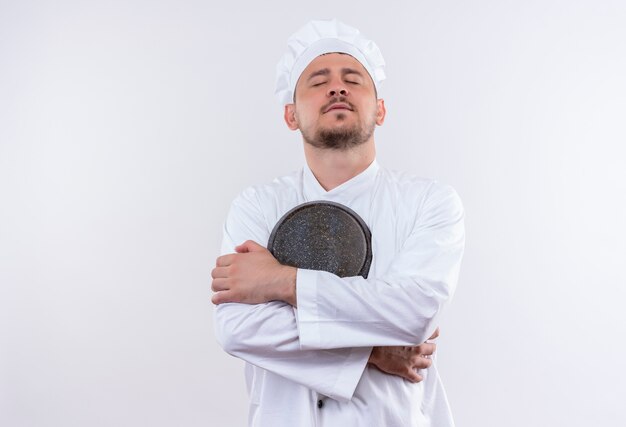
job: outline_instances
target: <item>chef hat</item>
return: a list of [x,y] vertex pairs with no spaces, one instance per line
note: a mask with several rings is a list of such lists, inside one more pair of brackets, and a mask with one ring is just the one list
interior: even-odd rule
[[385,78],[384,68],[385,62],[379,49],[373,41],[367,39],[355,28],[349,26],[335,19],[330,20],[313,20],[300,29],[288,39],[288,51],[283,55],[276,68],[276,85],[275,94],[283,105],[293,102],[295,87],[300,75],[313,59],[322,54],[335,52],[349,54],[361,63],[370,75],[378,92],[381,83]]

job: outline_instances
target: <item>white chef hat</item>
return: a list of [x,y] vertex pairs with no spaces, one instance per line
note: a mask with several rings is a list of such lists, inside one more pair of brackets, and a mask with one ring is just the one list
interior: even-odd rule
[[380,91],[380,84],[385,78],[384,68],[385,62],[379,49],[373,41],[367,39],[356,29],[341,22],[336,19],[330,20],[313,20],[300,29],[288,39],[288,49],[276,66],[276,85],[275,94],[283,105],[293,102],[295,87],[300,75],[312,60],[321,54],[337,52],[349,54],[360,62],[371,76],[377,90]]

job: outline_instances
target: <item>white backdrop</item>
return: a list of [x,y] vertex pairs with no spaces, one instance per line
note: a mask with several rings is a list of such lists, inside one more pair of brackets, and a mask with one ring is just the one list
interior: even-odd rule
[[441,326],[439,365],[459,427],[626,426],[622,405],[626,393],[625,346],[626,172],[624,167],[626,135],[626,4],[622,0],[440,1],[315,1],[225,2],[157,0],[73,1],[0,1],[0,427],[245,426],[247,405],[241,362],[221,352],[213,336],[209,275],[219,247],[221,225],[231,200],[244,188],[299,168],[303,161],[299,134],[288,131],[282,121],[282,110],[273,97],[274,68],[289,35],[310,19],[337,17],[376,40],[386,58],[388,79],[383,90],[389,116],[376,135],[380,164],[453,184],[466,207],[467,246],[458,292]]

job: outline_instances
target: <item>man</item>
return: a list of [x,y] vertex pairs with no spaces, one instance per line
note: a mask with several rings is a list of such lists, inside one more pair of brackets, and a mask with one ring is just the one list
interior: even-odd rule
[[[284,105],[284,118],[288,128],[301,131],[307,165],[298,172],[246,190],[234,200],[225,225],[222,252],[212,272],[213,303],[217,304],[215,322],[219,342],[227,352],[246,361],[246,377],[250,400],[250,426],[375,426],[453,426],[453,422],[441,382],[430,357],[435,346],[426,339],[436,337],[438,315],[454,293],[464,246],[463,209],[455,190],[438,182],[380,168],[375,158],[374,127],[383,124],[386,112],[383,100],[377,97],[378,86],[384,77],[382,56],[374,43],[364,38],[357,30],[335,21],[311,21],[289,39],[289,50],[277,68],[277,94]],[[264,246],[275,224],[286,212],[303,203],[318,200],[337,202],[355,211],[371,229],[373,258],[367,280],[361,276],[341,278],[330,273],[281,265]]]

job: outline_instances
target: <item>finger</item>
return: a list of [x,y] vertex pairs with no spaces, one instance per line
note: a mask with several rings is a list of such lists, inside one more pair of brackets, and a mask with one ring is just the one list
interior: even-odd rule
[[220,291],[215,293],[212,297],[211,300],[213,304],[217,305],[225,303],[233,302],[237,302],[234,297],[232,291],[228,290],[223,290],[225,291]]
[[219,267],[225,267],[230,265],[233,263],[236,254],[229,254],[218,257],[216,261],[216,266]]
[[248,247],[244,244],[242,244],[235,247],[235,251],[238,253],[245,253],[249,252]]
[[217,293],[215,293],[211,298],[211,302],[216,305],[218,305],[222,303],[222,298],[219,292]]
[[414,370],[413,369],[409,369],[403,377],[409,381],[413,383],[417,383],[422,381],[423,377]]
[[436,349],[436,344],[432,343],[424,343],[420,345],[413,348],[413,352],[416,354],[420,355],[424,355],[428,356],[434,354],[434,353]]
[[266,248],[256,242],[252,240],[248,240],[243,243],[235,248],[238,253],[247,252],[254,252],[267,250]]
[[211,287],[212,291],[217,292],[228,290],[230,288],[228,284],[228,280],[223,278],[217,278],[212,281],[212,283]]
[[229,277],[229,267],[217,267],[213,269],[211,273],[211,277],[214,279],[221,278],[225,278]]
[[421,356],[419,356],[412,359],[412,367],[415,369],[426,369],[431,367],[432,365],[432,359]]
[[434,332],[429,339],[429,340],[436,339],[439,335],[440,332],[439,327],[437,327]]

